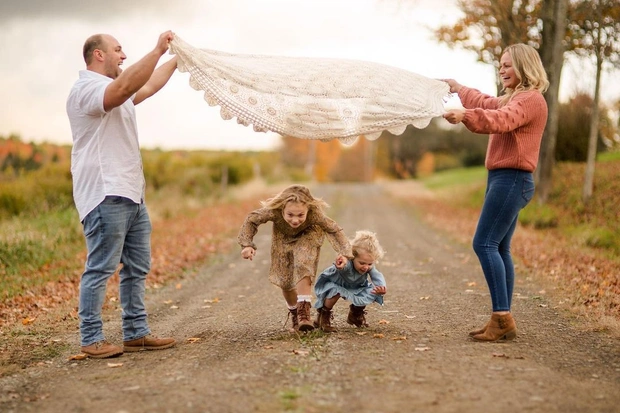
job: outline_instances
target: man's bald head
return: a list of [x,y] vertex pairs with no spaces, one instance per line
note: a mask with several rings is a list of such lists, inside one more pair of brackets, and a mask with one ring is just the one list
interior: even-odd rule
[[101,34],[96,34],[89,37],[85,42],[83,48],[83,54],[84,60],[87,66],[91,64],[93,57],[93,52],[98,49],[99,50],[106,51],[108,46],[107,40],[111,37],[109,35]]

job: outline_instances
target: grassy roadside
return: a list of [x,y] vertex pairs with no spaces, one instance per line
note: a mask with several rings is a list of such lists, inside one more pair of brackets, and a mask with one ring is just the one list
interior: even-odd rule
[[[535,278],[557,296],[558,305],[568,309],[570,313],[582,319],[594,329],[620,331],[620,237],[616,237],[620,230],[620,213],[616,207],[620,202],[620,155],[611,153],[597,161],[594,197],[586,204],[580,201],[585,165],[572,163],[559,163],[554,172],[554,188],[549,201],[546,205],[540,205],[534,200],[520,214],[520,227],[516,232],[512,250],[520,272]],[[434,175],[422,182],[435,193],[436,197],[410,200],[423,209],[425,218],[436,226],[450,233],[464,243],[470,243],[484,195],[486,172],[482,167],[463,171],[454,170]]]

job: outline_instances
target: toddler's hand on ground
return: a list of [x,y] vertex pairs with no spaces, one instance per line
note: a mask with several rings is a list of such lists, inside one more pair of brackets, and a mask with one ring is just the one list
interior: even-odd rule
[[375,286],[371,291],[371,293],[379,295],[383,295],[387,293],[386,288],[385,286]]
[[241,252],[242,257],[245,259],[247,259],[252,260],[256,253],[255,249],[251,247],[245,247]]

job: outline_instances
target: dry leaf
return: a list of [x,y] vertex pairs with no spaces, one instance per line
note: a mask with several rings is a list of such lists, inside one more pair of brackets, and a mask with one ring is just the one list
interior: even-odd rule
[[378,333],[374,334],[373,333],[373,338],[384,338],[384,334]]
[[187,339],[187,342],[190,343],[195,343],[201,340],[201,338],[195,337],[191,337]]
[[28,325],[33,323],[36,319],[36,317],[31,318],[29,317],[22,319],[22,324],[24,325]]
[[309,351],[305,350],[300,350],[296,349],[292,351],[295,354],[300,355],[304,355],[304,356],[309,354]]
[[382,324],[389,324],[390,322],[388,320],[382,319],[377,323]]
[[176,284],[176,289],[181,289],[182,288],[182,284],[181,283],[177,283],[179,284]]
[[399,341],[406,340],[407,338],[406,336],[402,336],[400,337],[393,337],[392,340]]
[[359,332],[355,332],[356,334],[362,336],[367,334],[367,332],[363,331]]
[[122,367],[123,365],[123,363],[107,363],[107,365],[109,368],[113,368]]
[[412,319],[416,317],[417,316],[413,316],[405,315],[405,318],[410,319]]
[[467,286],[472,287],[477,285],[477,283],[475,282],[469,282],[467,285]]
[[498,357],[509,358],[503,353],[492,353],[492,356],[494,357]]
[[82,353],[79,354],[70,356],[68,359],[69,360],[83,360],[87,358],[88,357],[86,354]]
[[427,300],[431,297],[429,296],[424,296],[419,298],[421,299],[419,300]]
[[179,307],[175,305],[173,305],[169,307],[171,308],[169,309],[178,309]]
[[170,304],[174,301],[172,300],[167,300],[162,303],[166,304]]
[[417,351],[427,351],[431,349],[428,347],[415,347],[414,350]]

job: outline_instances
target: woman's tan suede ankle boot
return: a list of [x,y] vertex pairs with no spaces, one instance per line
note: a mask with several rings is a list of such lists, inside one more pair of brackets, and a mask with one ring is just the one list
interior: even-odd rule
[[473,337],[473,336],[481,334],[483,334],[486,330],[490,322],[489,320],[482,328],[475,330],[469,332],[469,336]]
[[502,339],[511,340],[515,338],[517,334],[517,330],[515,321],[510,313],[502,315],[493,314],[484,333],[478,334],[473,336],[473,339],[481,341],[496,341]]

